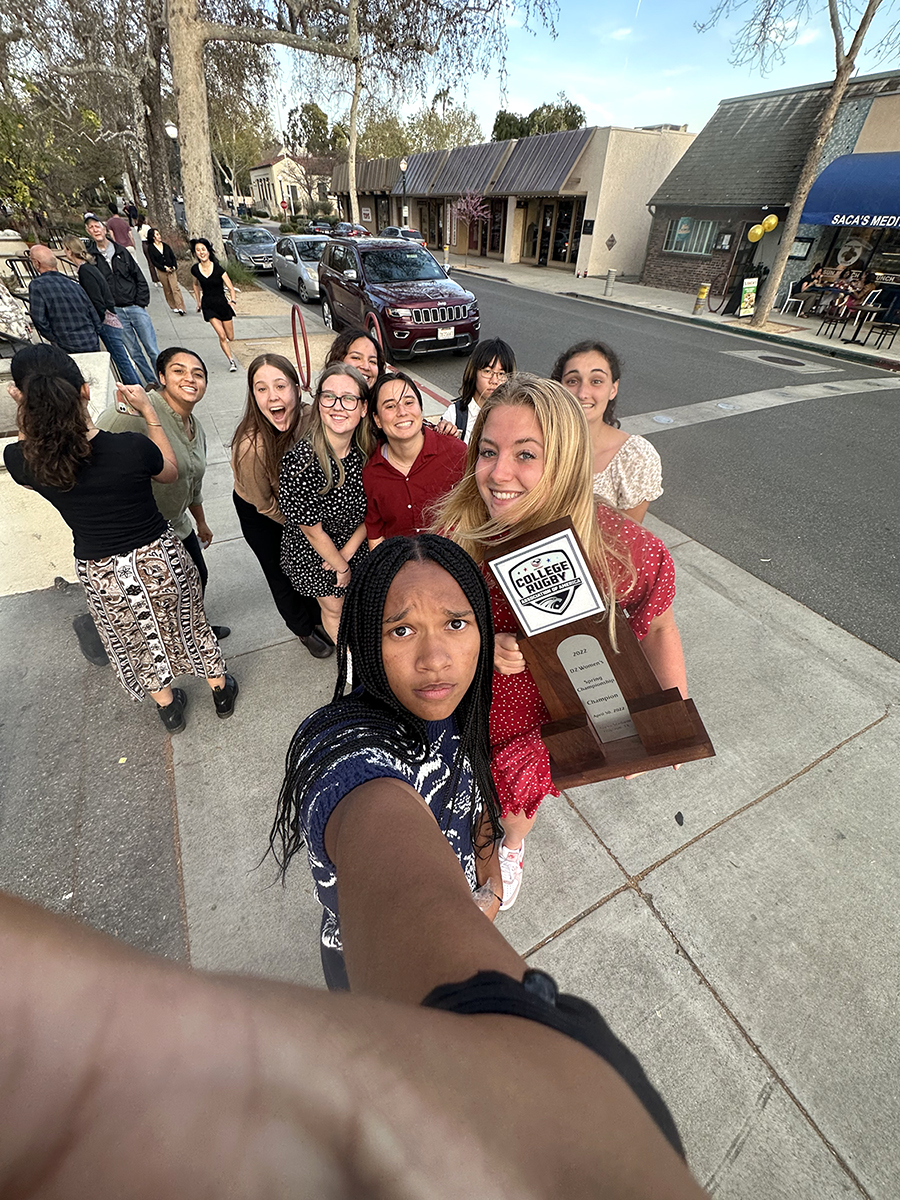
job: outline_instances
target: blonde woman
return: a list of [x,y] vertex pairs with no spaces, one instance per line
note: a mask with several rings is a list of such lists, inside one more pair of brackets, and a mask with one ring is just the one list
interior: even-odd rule
[[[673,560],[661,541],[622,514],[595,503],[592,492],[592,457],[588,427],[578,400],[559,384],[522,373],[489,396],[476,421],[469,446],[466,476],[439,506],[436,524],[481,564],[488,548],[566,515],[570,516],[608,600],[619,601],[663,688],[676,687],[686,696],[686,676],[680,638],[671,607],[675,592]],[[517,643],[515,618],[497,586],[490,587],[496,637],[494,693],[490,716],[493,772],[501,802],[504,838],[500,848],[504,910],[515,902],[522,880],[525,841],[543,797],[559,794],[551,780],[547,753],[540,739],[540,726],[550,718]]]
[[366,501],[361,472],[373,447],[367,415],[368,388],[361,372],[341,362],[325,368],[317,385],[314,403],[304,422],[302,440],[283,456],[279,474],[279,504],[285,520],[280,564],[298,594],[318,599],[325,631],[336,642],[344,595],[354,569],[368,553],[365,523]]

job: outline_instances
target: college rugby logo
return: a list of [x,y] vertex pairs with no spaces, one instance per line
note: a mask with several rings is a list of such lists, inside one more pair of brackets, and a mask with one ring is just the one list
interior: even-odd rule
[[576,591],[584,581],[577,576],[571,560],[565,551],[554,549],[542,554],[524,559],[509,570],[509,578],[522,605],[530,605],[553,615],[565,613]]

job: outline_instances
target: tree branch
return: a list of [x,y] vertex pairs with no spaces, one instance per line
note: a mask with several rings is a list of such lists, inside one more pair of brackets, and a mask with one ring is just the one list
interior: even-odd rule
[[840,68],[844,55],[844,40],[837,0],[828,0],[828,10],[835,46],[835,50],[836,70]]
[[283,45],[322,56],[352,60],[353,54],[349,48],[335,43],[307,37],[276,29],[262,28],[241,28],[208,22],[201,25],[202,35],[206,41],[248,42],[257,45]]

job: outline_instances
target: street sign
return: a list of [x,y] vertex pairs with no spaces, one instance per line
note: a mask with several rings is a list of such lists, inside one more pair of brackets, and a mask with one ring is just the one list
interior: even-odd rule
[[282,200],[280,204],[282,210],[286,211],[288,208],[288,203],[286,200]]

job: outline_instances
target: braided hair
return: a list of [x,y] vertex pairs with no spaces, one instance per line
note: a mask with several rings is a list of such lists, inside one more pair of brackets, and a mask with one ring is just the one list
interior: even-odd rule
[[[377,748],[408,762],[422,763],[430,752],[426,723],[399,703],[391,689],[382,658],[382,623],[386,596],[395,577],[406,562],[433,562],[448,572],[461,588],[474,613],[482,639],[474,679],[454,712],[459,739],[446,804],[450,803],[467,759],[472,775],[470,828],[476,853],[488,849],[502,833],[499,803],[490,767],[489,718],[494,647],[490,600],[484,577],[468,554],[449,540],[431,533],[412,537],[395,537],[380,544],[354,573],[345,596],[337,642],[338,676],[332,702],[311,715],[295,734],[286,756],[285,775],[268,844],[284,875],[291,859],[303,844],[300,815],[303,798],[316,780],[352,749]],[[345,698],[348,650],[352,654],[355,690]],[[483,833],[480,797],[484,803],[487,824]]]

